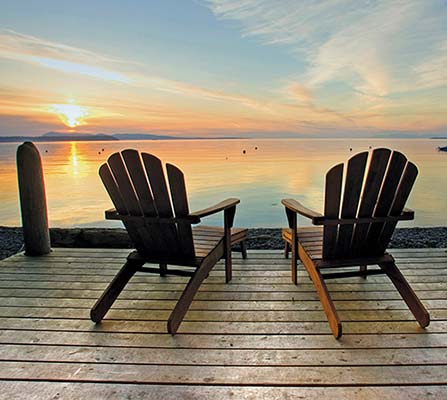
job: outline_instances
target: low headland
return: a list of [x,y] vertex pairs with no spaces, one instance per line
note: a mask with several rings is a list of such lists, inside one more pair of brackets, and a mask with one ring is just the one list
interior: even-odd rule
[[[125,229],[99,228],[50,228],[50,234],[52,247],[64,247],[79,248],[83,247],[92,248],[132,248],[132,244]],[[400,228],[396,229],[390,244],[390,248],[442,248],[446,247],[447,235],[447,227],[416,227],[414,228]],[[248,249],[282,249],[284,244],[281,238],[281,229],[277,228],[251,228],[248,233]],[[8,257],[20,251],[23,246],[23,242],[22,229],[14,227],[0,227],[0,259]]]
[[[39,136],[0,136],[0,143],[18,143],[30,141],[33,142],[70,142],[74,141],[78,142],[101,141],[107,141],[111,142],[118,141],[146,141],[169,140],[193,140],[204,139],[203,137],[189,136],[182,136],[182,137],[170,135],[151,134],[143,133],[119,133],[115,134],[95,133],[90,134],[86,133],[54,132],[48,132]],[[242,139],[246,137],[240,137],[212,136],[205,139],[212,140],[237,139]]]

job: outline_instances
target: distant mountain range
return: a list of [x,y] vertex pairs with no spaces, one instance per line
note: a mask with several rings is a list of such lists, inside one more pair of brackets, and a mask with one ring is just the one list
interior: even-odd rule
[[111,134],[79,134],[81,133],[73,134],[62,132],[49,132],[40,136],[6,136],[4,137],[0,136],[0,142],[21,142],[25,141],[42,142],[54,142],[77,141],[103,141],[148,140],[167,140],[190,139],[200,139],[200,137],[178,137],[166,135],[160,135],[139,133],[117,134],[109,135]]

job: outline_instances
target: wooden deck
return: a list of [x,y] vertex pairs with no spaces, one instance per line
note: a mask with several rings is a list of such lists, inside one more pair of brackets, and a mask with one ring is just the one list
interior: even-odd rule
[[21,254],[0,262],[0,398],[53,399],[145,398],[152,399],[295,399],[299,398],[364,399],[447,399],[447,253],[442,249],[393,250],[398,265],[431,313],[432,322],[426,330],[420,329],[397,292],[385,277],[353,278],[329,282],[330,289],[343,322],[344,336],[338,341],[333,338],[312,285],[301,267],[298,288],[290,284],[289,263],[278,251],[250,251],[246,261],[235,253],[233,282],[224,284],[223,262],[219,263],[202,286],[177,335],[173,337],[166,333],[166,320],[187,278],[139,274],[131,281],[101,325],[95,326],[89,319],[89,309],[123,262],[129,250],[107,249],[56,249],[50,256],[29,259]]

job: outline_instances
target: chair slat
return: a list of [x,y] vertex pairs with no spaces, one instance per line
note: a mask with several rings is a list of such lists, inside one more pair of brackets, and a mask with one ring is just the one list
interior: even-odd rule
[[[393,151],[386,174],[386,176],[382,186],[378,201],[374,212],[374,216],[379,217],[384,217],[388,216],[395,197],[398,186],[407,161],[406,157],[401,152]],[[380,250],[377,245],[379,237],[385,223],[373,223],[370,227],[365,245],[367,249],[369,249],[370,254],[375,255],[379,254]]]
[[[148,176],[155,204],[159,217],[170,218],[174,216],[168,191],[165,177],[160,159],[148,153],[142,153],[143,164],[144,164],[147,176]],[[164,245],[164,248],[160,250],[164,252],[170,251],[176,253],[180,252],[176,225],[174,224],[164,224],[160,227],[163,233]]]
[[[340,164],[332,168],[326,175],[325,194],[325,207],[324,216],[331,218],[338,218],[339,216],[340,203],[342,186],[343,171],[344,165]],[[333,258],[335,255],[335,251],[337,240],[338,226],[324,226],[323,253],[324,258]]]
[[123,215],[128,214],[128,211],[125,204],[124,200],[118,187],[107,163],[104,163],[99,170],[99,174],[102,181],[111,199],[114,206],[118,213]]
[[[138,151],[132,149],[128,149],[121,152],[122,157],[126,166],[138,199],[140,207],[144,215],[150,217],[156,217],[158,216],[145,172]],[[145,230],[144,235],[146,239],[145,245],[148,253],[155,254],[163,247],[162,242],[162,238],[160,224],[153,223],[140,229]]]
[[142,164],[138,151],[132,149],[128,149],[121,152],[123,158],[137,195],[139,200],[140,206],[145,216],[157,216],[157,212],[155,208],[154,201]]
[[[363,183],[365,169],[368,156],[367,151],[356,155],[349,160],[345,180],[343,199],[343,203],[341,211],[341,218],[355,218],[357,214],[358,206]],[[351,247],[354,224],[347,224],[339,226],[338,240],[337,238],[336,254],[339,255],[349,256],[351,252]]]
[[[362,197],[360,203],[358,214],[358,218],[368,217],[372,217],[377,202],[380,190],[389,160],[391,153],[389,149],[380,148],[374,150],[372,154],[367,175]],[[352,254],[360,254],[364,249],[364,243],[367,236],[370,225],[368,222],[364,224],[356,224],[353,235],[352,246]]]
[[[106,163],[100,167],[99,172],[100,177],[118,213],[122,215],[127,215],[129,212],[127,208],[121,192],[110,169],[108,164]],[[131,239],[135,244],[135,245],[138,250],[142,250],[144,247],[144,243],[143,239],[139,233],[139,231],[135,224],[130,222],[123,222],[123,223],[128,232]]]
[[133,187],[122,158],[120,153],[114,153],[109,157],[108,162],[110,168],[121,193],[123,199],[126,205],[126,207],[130,215],[139,216],[143,215],[140,206],[137,196]]
[[143,162],[149,179],[154,200],[156,206],[160,217],[166,217],[168,218],[173,217],[173,213],[170,200],[165,177],[160,159],[159,159],[153,155],[146,153],[142,153]]
[[[176,217],[184,217],[189,215],[189,209],[186,188],[183,172],[175,166],[171,164],[166,164],[167,173],[169,182],[172,201]],[[192,234],[191,224],[185,223],[178,223],[177,226],[179,240],[182,253],[187,257],[194,257],[194,244]]]
[[[398,189],[389,215],[393,216],[400,215],[404,208],[418,174],[418,169],[413,163],[409,162],[407,164]],[[384,252],[388,246],[397,223],[397,220],[392,222],[386,222],[378,239],[378,246],[379,250]]]

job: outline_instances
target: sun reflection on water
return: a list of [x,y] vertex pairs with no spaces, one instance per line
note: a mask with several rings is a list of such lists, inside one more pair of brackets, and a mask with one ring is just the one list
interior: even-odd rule
[[70,152],[69,161],[72,167],[72,170],[74,175],[78,175],[79,173],[79,167],[78,156],[77,151],[76,142],[70,142]]

